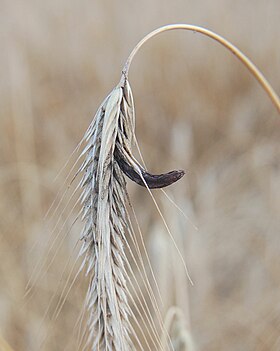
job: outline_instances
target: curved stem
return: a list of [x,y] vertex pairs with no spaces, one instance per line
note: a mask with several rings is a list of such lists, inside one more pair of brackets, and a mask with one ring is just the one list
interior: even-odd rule
[[146,41],[159,34],[166,31],[173,30],[182,29],[200,33],[207,36],[221,44],[233,53],[249,70],[258,81],[267,93],[280,114],[280,99],[279,97],[266,79],[259,69],[253,64],[251,60],[245,55],[235,46],[227,40],[221,36],[205,28],[199,26],[186,24],[171,24],[159,28],[151,32],[142,39],[134,48],[130,54],[125,64],[122,72],[125,77],[127,77],[131,63],[134,57],[138,51]]

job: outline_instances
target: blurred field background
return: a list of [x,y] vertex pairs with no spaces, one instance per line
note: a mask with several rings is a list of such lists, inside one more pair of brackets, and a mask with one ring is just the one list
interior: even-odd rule
[[[264,92],[243,66],[230,54],[209,39],[189,32],[178,31],[164,34],[147,43],[133,62],[130,73],[130,81],[135,98],[138,140],[148,169],[155,173],[178,168],[187,170],[187,176],[166,191],[189,217],[189,221],[160,193],[155,193],[161,208],[187,263],[194,285],[190,285],[185,275],[182,264],[146,191],[129,182],[128,187],[156,274],[164,303],[161,307],[164,316],[170,306],[177,305],[183,310],[187,330],[191,334],[196,350],[257,351],[280,351],[280,120],[276,110]],[[84,133],[100,103],[119,80],[121,69],[131,49],[146,33],[163,24],[181,22],[201,25],[222,34],[245,52],[262,71],[279,94],[280,90],[279,70],[280,54],[280,2],[276,0],[250,2],[241,0],[183,1],[125,1],[1,0],[0,20],[0,161],[0,334],[15,351],[60,350],[75,350],[75,325],[84,300],[85,280],[79,277],[56,320],[51,317],[60,298],[66,294],[64,287],[76,257],[72,252],[79,233],[79,226],[69,229],[77,211],[63,210],[70,196],[63,198],[55,215],[45,222],[45,214],[61,188],[66,189],[65,178],[70,167],[56,177]],[[24,298],[26,286],[38,259],[46,256],[54,259],[47,273],[37,272],[41,279],[31,279],[34,289]],[[60,222],[62,243],[56,256],[57,243],[51,248],[51,232],[57,218]],[[0,340],[0,350],[8,351]]]

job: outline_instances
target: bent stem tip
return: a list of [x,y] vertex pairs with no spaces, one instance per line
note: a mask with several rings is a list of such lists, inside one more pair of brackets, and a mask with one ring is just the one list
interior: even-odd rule
[[161,33],[172,30],[177,30],[181,29],[199,33],[205,35],[218,42],[234,54],[247,68],[253,75],[257,80],[262,87],[266,92],[277,109],[280,114],[280,99],[270,84],[259,69],[256,66],[245,54],[230,42],[226,39],[218,34],[208,29],[199,26],[187,24],[170,24],[156,29],[148,34],[141,40],[138,43],[131,52],[126,62],[122,71],[122,80],[127,78],[131,63],[134,57],[139,50],[148,40]]

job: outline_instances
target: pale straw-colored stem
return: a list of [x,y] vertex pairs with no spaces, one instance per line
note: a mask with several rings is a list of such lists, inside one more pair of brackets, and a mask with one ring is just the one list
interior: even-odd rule
[[187,30],[200,33],[209,37],[215,40],[221,44],[233,53],[249,70],[258,81],[267,93],[280,114],[280,99],[279,97],[259,69],[254,65],[250,59],[245,55],[235,46],[227,40],[221,36],[212,31],[202,27],[194,25],[186,24],[171,24],[159,28],[151,32],[142,39],[134,48],[130,54],[126,62],[122,72],[123,72],[124,77],[127,77],[131,63],[134,57],[143,44],[153,37],[163,32],[180,29]]
[[1,335],[0,333],[0,350],[3,351],[13,351],[13,349],[11,347]]

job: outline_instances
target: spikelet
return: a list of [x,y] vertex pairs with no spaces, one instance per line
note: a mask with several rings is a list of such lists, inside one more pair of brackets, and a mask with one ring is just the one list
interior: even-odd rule
[[88,350],[123,351],[134,349],[130,338],[132,330],[129,318],[129,309],[127,297],[127,274],[126,270],[128,263],[125,253],[124,246],[126,230],[129,226],[128,214],[126,207],[126,183],[122,172],[115,158],[116,152],[130,152],[131,145],[134,135],[134,108],[132,94],[128,82],[125,80],[112,91],[99,108],[83,139],[86,145],[82,153],[84,161],[78,172],[83,174],[80,184],[82,191],[81,199],[83,210],[82,218],[84,222],[84,227],[81,237],[83,243],[79,254],[84,256],[83,264],[86,268],[86,274],[90,276],[90,285],[87,293],[86,302],[89,317],[88,322],[89,333],[87,344]]

